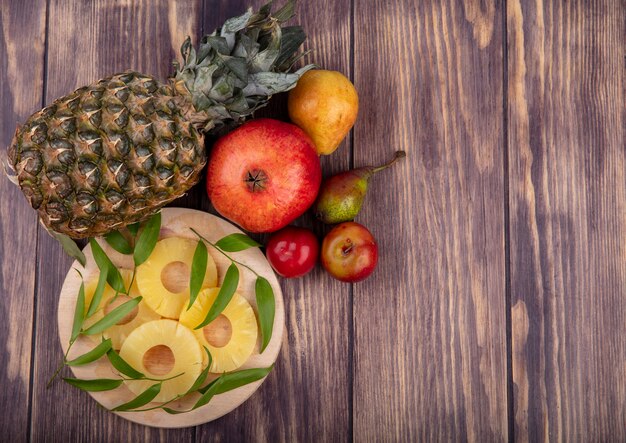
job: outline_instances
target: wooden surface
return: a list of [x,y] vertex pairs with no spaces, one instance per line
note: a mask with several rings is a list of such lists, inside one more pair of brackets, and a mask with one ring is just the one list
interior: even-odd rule
[[[26,438],[30,430],[32,395],[33,345],[37,256],[37,216],[25,201],[18,188],[2,177],[0,181],[0,280],[0,291],[2,295],[0,302],[0,342],[4,346],[0,353],[0,379],[5,391],[0,397],[0,410],[15,412],[12,418],[0,419],[0,435],[9,440],[22,440]],[[39,1],[25,5],[3,2],[0,11],[0,28],[2,32],[0,39],[0,137],[0,146],[8,146],[15,130],[16,123],[42,105],[43,61],[45,34],[45,2]],[[26,40],[17,38],[28,27],[30,38]],[[6,157],[5,149],[0,148],[2,160]]]
[[[397,147],[409,152],[405,162],[373,179],[364,210],[356,220],[369,227],[380,243],[379,267],[370,279],[355,285],[339,284],[319,269],[299,280],[280,280],[285,299],[286,331],[276,368],[254,396],[230,414],[210,424],[183,430],[159,430],[132,424],[99,408],[89,396],[59,382],[44,389],[61,356],[56,323],[57,297],[70,261],[36,223],[35,214],[8,180],[0,178],[1,343],[2,391],[0,427],[4,438],[16,441],[213,441],[626,441],[626,174],[625,65],[626,5],[624,1],[437,0],[308,1],[300,3],[298,21],[306,27],[314,62],[352,77],[361,96],[361,111],[353,132],[336,153],[322,160],[324,174],[386,160]],[[0,145],[8,146],[16,125],[51,100],[110,73],[132,68],[166,78],[186,34],[196,38],[248,6],[244,0],[66,2],[60,0],[0,1]],[[211,210],[200,185],[176,205]],[[260,114],[285,117],[284,96]],[[314,227],[320,236],[327,230],[306,217],[298,224]]]
[[[355,34],[355,83],[363,98],[362,113],[354,128],[354,165],[382,162],[396,146],[407,150],[407,162],[392,173],[372,182],[369,200],[359,218],[381,241],[381,255],[376,277],[354,287],[355,350],[354,355],[354,441],[374,440],[443,441],[500,441],[507,438],[506,308],[505,298],[504,195],[502,109],[502,39],[500,6],[482,12],[472,5],[408,2],[389,11],[389,5],[364,0],[356,1],[355,29],[368,29],[372,32]],[[390,29],[405,32],[400,39],[412,45],[398,45],[398,38],[384,38],[379,45],[371,45],[369,35],[385,35]],[[373,399],[384,399],[385,408],[359,407]],[[372,383],[371,374],[377,374],[378,383]]]
[[[262,380],[214,397],[208,405],[185,414],[172,415],[160,410],[118,413],[123,417],[136,423],[161,428],[181,428],[206,423],[225,415],[246,401],[263,384]],[[252,354],[241,368],[265,368],[275,363],[281,347],[284,330],[284,306],[281,288],[274,272],[259,248],[252,248],[233,254],[233,258],[255,270],[258,274],[266,278],[273,289],[275,300],[275,313],[272,337],[263,353],[259,354],[261,342],[259,338]],[[166,208],[161,211],[161,238],[176,237],[198,240],[191,228],[213,243],[228,235],[243,232],[224,219],[205,212],[181,208]],[[64,354],[68,349],[77,297],[82,281],[96,281],[99,273],[88,244],[83,250],[87,259],[85,269],[75,260],[66,276],[59,296],[58,319],[59,337]],[[118,378],[117,373],[106,359],[100,359],[91,365],[71,367],[74,376],[81,379]],[[115,390],[89,393],[95,400],[108,409],[112,409],[135,398],[135,394],[124,386]],[[247,268],[239,266],[240,273],[237,293],[246,299],[257,313],[255,290],[256,276]],[[114,264],[121,268],[130,269],[134,267],[132,256],[119,254],[103,241],[99,244]],[[217,267],[219,285],[232,262],[210,246],[207,251]],[[69,359],[82,355],[95,347],[94,339],[82,336],[72,348]],[[172,408],[178,410],[190,410],[198,399],[198,395],[185,398],[171,404]],[[83,279],[74,269],[82,269]],[[212,374],[207,380],[210,381],[218,377]]]
[[562,2],[546,2],[545,8],[512,0],[508,7],[508,94],[507,99],[509,175],[510,265],[512,340],[512,374],[515,388],[514,405],[515,436],[528,441],[626,441],[626,167],[625,70],[626,2],[585,2],[581,5]]

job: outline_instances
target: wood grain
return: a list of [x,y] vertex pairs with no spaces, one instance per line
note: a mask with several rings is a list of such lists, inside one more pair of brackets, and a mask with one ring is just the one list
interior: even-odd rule
[[355,0],[355,84],[362,98],[360,115],[354,129],[354,157],[356,166],[379,164],[391,158],[396,148],[407,150],[407,160],[371,180],[365,207],[356,220],[370,228],[379,243],[379,265],[372,278],[354,285],[354,440],[361,441],[501,441],[507,439],[506,329],[502,133],[502,3],[491,1],[391,2]]
[[[282,280],[287,322],[282,351],[274,372],[251,399],[226,417],[194,429],[162,431],[135,425],[98,408],[88,395],[57,382],[47,391],[44,385],[61,358],[56,325],[57,297],[70,262],[52,239],[36,227],[35,215],[17,189],[0,177],[0,289],[0,338],[5,345],[0,357],[1,407],[12,412],[0,418],[0,433],[6,440],[97,441],[348,441],[503,441],[622,441],[626,440],[626,342],[623,338],[626,307],[626,171],[624,57],[625,1],[445,0],[441,1],[319,0],[299,3],[299,20],[309,35],[310,61],[352,75],[361,97],[361,111],[353,134],[335,154],[321,159],[325,176],[355,165],[383,163],[399,147],[408,151],[407,160],[371,180],[370,194],[357,220],[370,228],[380,244],[380,262],[373,277],[352,287],[335,281],[319,269],[300,280]],[[9,143],[16,125],[44,103],[105,75],[131,68],[165,78],[186,34],[197,38],[248,7],[246,0],[129,1],[66,2],[59,0],[20,2],[0,0],[0,133],[3,146]],[[175,205],[211,211],[202,183]],[[256,115],[287,118],[284,95]],[[296,223],[314,228],[320,237],[328,230],[306,215]],[[510,302],[510,346],[507,350],[507,306]]]
[[525,2],[510,0],[507,7],[509,158],[511,241],[511,285],[515,435],[517,441],[626,441],[626,346],[624,321],[626,315],[626,160],[624,97],[625,5],[623,1]]
[[[0,382],[2,389],[0,396],[0,410],[9,412],[0,416],[0,435],[8,441],[25,441],[28,437],[30,406],[31,349],[32,345],[34,297],[36,258],[37,217],[19,190],[0,171],[0,275],[0,342],[2,346],[0,353]],[[2,6],[0,10],[0,110],[0,160],[3,164],[6,157],[5,149],[10,143],[16,128],[15,123],[28,117],[33,110],[41,107],[45,30],[45,1],[33,1],[26,5],[13,2]]]
[[[58,0],[50,1],[48,38],[47,103],[79,87],[116,72],[133,69],[149,73],[164,80],[171,71],[171,62],[187,34],[194,31],[202,7],[196,1],[180,2],[153,1],[130,2],[67,2]],[[192,441],[194,435],[193,428],[181,430],[160,430],[146,427],[129,422],[100,408],[88,395],[60,382],[55,382],[49,390],[45,388],[48,378],[52,375],[62,357],[56,322],[58,298],[64,277],[72,261],[65,256],[58,244],[40,229],[38,248],[40,263],[38,275],[39,285],[37,304],[35,363],[32,409],[32,441],[48,439],[63,441]]]
[[[313,441],[344,441],[350,439],[351,419],[351,336],[350,327],[351,305],[350,286],[336,281],[318,267],[314,272],[300,279],[281,279],[286,313],[286,329],[282,349],[274,371],[275,377],[268,377],[257,393],[239,408],[217,421],[198,428],[197,440],[278,442]],[[304,47],[316,50],[308,59],[325,68],[350,73],[350,3],[325,0],[313,2],[298,2],[297,16],[290,24],[301,24],[309,37]],[[241,13],[250,3],[242,0],[232,1],[205,1],[205,32],[210,32],[226,18]],[[349,139],[332,155],[321,160],[325,176],[348,168],[350,159]],[[287,119],[285,94],[273,97],[271,104],[256,115]],[[314,228],[320,237],[326,228],[314,223],[310,214],[306,214],[296,224]],[[256,0],[251,3],[255,8],[263,4],[264,0]]]

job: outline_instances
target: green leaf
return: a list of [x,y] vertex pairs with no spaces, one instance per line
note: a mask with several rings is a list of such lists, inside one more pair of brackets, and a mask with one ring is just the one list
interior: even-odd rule
[[204,95],[208,95],[212,87],[213,82],[212,77],[213,73],[218,69],[218,65],[212,65],[208,67],[197,68],[196,75],[194,82],[194,89],[198,91],[203,93]]
[[107,353],[107,357],[110,361],[111,365],[121,373],[131,378],[136,379],[144,378],[144,374],[136,370],[121,357],[114,349],[110,349]]
[[199,240],[193,257],[190,275],[190,298],[188,308],[189,310],[195,301],[204,281],[208,258],[208,254],[206,246],[202,240]]
[[248,76],[247,64],[246,60],[238,57],[233,57],[226,55],[222,55],[218,57],[220,57],[223,61],[226,66],[231,70],[236,77],[242,81],[243,86],[247,80]]
[[99,277],[96,289],[90,303],[86,317],[91,317],[97,310],[100,304],[104,291],[108,273],[108,269],[101,270]]
[[235,33],[245,28],[249,20],[252,15],[252,11],[250,10],[239,16],[230,18],[225,21],[221,28],[221,34],[228,33]]
[[295,12],[295,0],[291,0],[286,2],[284,6],[274,13],[272,15],[276,20],[282,23],[288,20],[294,16]]
[[298,49],[306,39],[306,35],[300,26],[291,26],[282,28],[280,46],[280,54],[275,63],[279,70],[284,70],[289,67],[294,56]]
[[151,402],[159,393],[163,384],[161,382],[153,385],[148,388],[132,400],[128,402],[118,406],[112,409],[112,411],[126,411],[138,408],[147,404]]
[[208,358],[208,362],[207,366],[200,374],[197,378],[194,383],[189,389],[185,395],[196,391],[201,388],[207,377],[212,364],[212,357],[207,347],[204,347],[204,349],[207,354]]
[[128,301],[114,309],[100,320],[87,329],[83,331],[83,334],[88,335],[94,335],[102,332],[117,323],[128,314],[138,305],[142,298],[141,295]]
[[251,17],[249,21],[247,26],[250,27],[253,23],[267,21],[270,16],[271,12],[272,2],[267,2],[259,8],[258,12]]
[[205,405],[210,402],[210,401],[217,392],[216,392],[219,387],[224,375],[219,376],[211,385],[201,396],[191,410],[194,410]]
[[90,351],[72,360],[66,362],[67,365],[72,366],[79,366],[87,364],[97,360],[106,354],[108,350],[110,350],[112,346],[112,343],[110,339],[106,339],[100,343],[100,344]]
[[126,238],[118,231],[112,231],[107,234],[104,237],[108,244],[119,253],[127,255],[128,254],[132,254],[133,250],[131,246],[128,242]]
[[265,368],[254,368],[237,371],[223,374],[220,378],[221,380],[214,389],[215,395],[224,393],[264,378],[273,369],[273,365]]
[[74,240],[67,235],[49,230],[48,232],[60,243],[64,251],[71,257],[77,259],[80,264],[85,268],[86,262],[86,258],[83,252],[77,245]]
[[121,293],[127,294],[127,291],[124,285],[124,282],[119,271],[111,261],[95,239],[93,238],[89,240],[94,258],[101,272],[107,271],[107,281],[114,290]]
[[272,335],[275,312],[275,300],[273,290],[269,282],[263,277],[259,276],[256,281],[255,286],[255,290],[258,314],[262,340],[262,343],[260,352],[262,353],[269,343]]
[[198,393],[199,391],[202,395],[203,394],[215,384],[219,379],[219,377],[213,380],[205,386],[201,388],[198,389]]
[[123,379],[98,379],[86,380],[71,378],[63,378],[63,380],[69,384],[78,388],[85,391],[95,392],[98,391],[106,391],[115,389],[123,383]]
[[84,319],[85,292],[84,282],[81,283],[76,303],[71,336],[70,342],[74,342],[79,335],[81,330]]
[[254,73],[271,70],[272,66],[274,66],[276,60],[280,53],[279,48],[280,44],[278,38],[272,40],[278,43],[273,47],[271,46],[264,50],[257,53],[250,61],[250,72]]
[[247,249],[253,247],[260,247],[261,245],[246,235],[241,233],[235,233],[222,238],[216,242],[216,246],[224,251],[229,252],[236,252]]
[[207,325],[217,318],[222,311],[226,308],[237,288],[239,281],[239,271],[237,267],[234,263],[231,263],[225,275],[224,281],[215,300],[203,322],[194,329],[199,329]]
[[217,56],[222,55],[230,55],[230,49],[227,41],[225,37],[213,35],[205,35],[202,40],[203,43],[207,43],[212,47],[215,52]]
[[248,75],[248,84],[243,90],[245,97],[258,96],[270,96],[278,93],[287,91],[295,87],[300,77],[307,71],[314,68],[314,65],[308,65],[293,73],[269,72],[261,72]]
[[154,248],[157,242],[160,231],[161,221],[161,213],[159,212],[151,217],[146,223],[141,232],[135,246],[134,257],[135,266],[139,266],[148,259]]
[[138,222],[135,223],[127,225],[127,228],[132,235],[135,236],[136,236],[138,232],[140,227],[140,223]]
[[206,404],[211,400],[213,396],[227,392],[262,379],[272,370],[273,365],[266,368],[255,368],[232,372],[223,374],[203,389],[199,390],[202,394],[201,398],[196,403],[192,409],[196,409]]

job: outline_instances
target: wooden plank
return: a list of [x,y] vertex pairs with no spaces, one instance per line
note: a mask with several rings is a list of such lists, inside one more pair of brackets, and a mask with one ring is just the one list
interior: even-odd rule
[[624,60],[625,42],[624,1],[528,2],[510,0],[507,5],[509,156],[511,235],[511,280],[513,375],[515,386],[515,441],[626,441],[626,342],[624,338],[626,311],[626,160],[624,100]]
[[502,85],[503,73],[501,2],[464,1],[416,2],[408,0],[393,2],[355,0],[355,82],[361,98],[361,111],[354,130],[355,166],[384,163],[400,147],[408,152],[407,160],[370,181],[368,200],[356,220],[370,229],[379,242],[379,265],[372,278],[354,285],[355,369],[354,394],[354,440],[359,441],[501,441],[507,438],[506,325],[504,221]]
[[[31,357],[36,259],[37,217],[17,187],[4,177],[0,177],[0,287],[0,312],[3,319],[0,323],[0,342],[4,344],[0,357],[0,383],[3,387],[0,399],[0,410],[13,412],[0,416],[0,434],[8,441],[26,441],[28,433]],[[6,160],[6,148],[10,144],[17,125],[29,116],[32,111],[40,106],[42,92],[45,26],[45,1],[31,2],[27,5],[4,1],[0,5],[0,105],[2,112],[0,123],[0,159]]]
[[[128,69],[134,69],[154,75],[164,80],[171,72],[171,63],[187,34],[195,35],[201,6],[197,1],[177,2],[152,2],[147,0],[138,2],[68,2],[53,0],[50,4],[48,42],[47,90],[46,103],[77,88],[110,74]],[[55,242],[45,232],[40,231],[38,249],[40,259],[39,276],[39,290],[37,296],[37,323],[32,424],[32,441],[41,441],[52,436],[60,441],[147,441],[158,440],[182,442],[193,440],[193,429],[173,430],[161,430],[133,424],[103,410],[86,394],[57,380],[49,390],[44,387],[61,359],[62,355],[57,336],[57,306],[62,280],[70,265],[70,261]]]
[[[273,372],[258,391],[244,404],[218,421],[198,428],[197,441],[213,440],[234,441],[341,441],[350,439],[351,419],[351,358],[350,329],[351,301],[349,285],[337,282],[318,267],[313,273],[299,279],[281,279],[286,313],[286,328],[282,349]],[[350,3],[324,0],[313,2],[298,2],[297,15],[290,23],[303,25],[309,38],[305,46],[315,51],[309,59],[327,69],[334,69],[348,74],[350,70]],[[226,18],[242,13],[250,2],[241,0],[216,2],[205,0],[205,31],[210,32]],[[324,176],[348,168],[350,156],[349,139],[332,155],[321,159]],[[273,97],[271,104],[256,115],[286,120],[286,94]],[[296,222],[314,228],[321,237],[326,228],[314,223],[309,213]],[[259,8],[265,0],[255,0],[252,5]]]

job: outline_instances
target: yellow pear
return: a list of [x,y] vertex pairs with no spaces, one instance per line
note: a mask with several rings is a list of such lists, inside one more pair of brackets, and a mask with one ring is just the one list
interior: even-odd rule
[[353,126],[358,113],[358,95],[354,86],[346,76],[339,72],[327,70],[312,70],[305,73],[299,80],[295,88],[289,92],[288,101],[288,111],[291,120],[308,134],[315,143],[318,155],[327,155],[334,152]]

